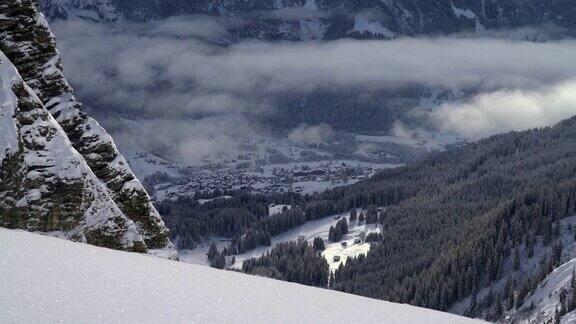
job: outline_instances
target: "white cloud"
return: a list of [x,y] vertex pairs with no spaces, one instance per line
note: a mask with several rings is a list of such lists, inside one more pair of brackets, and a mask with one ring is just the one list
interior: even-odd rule
[[[134,115],[163,120],[158,126],[156,146],[173,148],[181,158],[196,159],[230,147],[239,134],[245,134],[250,126],[247,116],[273,112],[283,108],[272,106],[274,96],[280,93],[311,90],[320,87],[335,89],[383,89],[415,84],[437,88],[472,89],[477,92],[488,92],[464,104],[446,104],[430,117],[440,127],[474,138],[497,132],[551,124],[573,114],[573,83],[566,81],[576,78],[576,40],[539,42],[477,37],[471,38],[410,38],[385,41],[344,40],[325,42],[268,42],[253,41],[224,45],[215,45],[205,40],[209,38],[227,39],[225,24],[234,22],[213,21],[205,17],[183,17],[146,25],[134,24],[99,25],[76,21],[58,22],[53,25],[63,55],[66,76],[86,102],[97,102],[97,108],[111,108]],[[327,130],[320,126],[298,128],[290,135],[293,141],[305,143],[324,141]],[[221,135],[214,132],[225,128]]]
[[[387,88],[413,84],[449,88],[469,88],[491,90],[502,88],[515,88],[530,89],[576,77],[576,41],[564,41],[539,43],[498,39],[416,38],[382,41],[343,40],[330,42],[273,43],[247,42],[225,46],[214,46],[195,38],[181,39],[193,29],[197,34],[212,33],[214,28],[203,16],[200,23],[195,19],[171,21],[136,27],[121,24],[111,27],[75,21],[55,23],[54,29],[64,56],[67,76],[80,91],[91,93],[113,104],[126,104],[152,110],[158,109],[157,101],[164,105],[168,103],[157,98],[164,95],[171,100],[171,110],[181,110],[186,113],[203,108],[187,103],[195,97],[216,95],[220,101],[225,96],[233,100],[243,99],[244,108],[253,109],[255,95],[270,95],[279,91],[312,89],[316,87],[354,87]],[[169,90],[160,93],[161,85],[169,85]],[[238,110],[240,105],[233,106],[226,104],[229,109]]]
[[537,90],[524,91],[520,90],[500,91],[478,95],[466,103],[446,103],[429,116],[441,129],[458,133],[469,138],[478,138],[502,132],[527,129],[553,125],[562,120],[576,115],[576,81],[570,81]]
[[321,124],[312,126],[302,125],[298,127],[291,132],[288,137],[291,142],[298,144],[302,144],[306,145],[315,144],[321,144],[330,142],[334,136],[334,132],[330,126],[326,124]]

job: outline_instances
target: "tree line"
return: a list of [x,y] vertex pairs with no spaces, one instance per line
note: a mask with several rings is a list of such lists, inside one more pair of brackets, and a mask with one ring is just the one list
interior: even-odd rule
[[[271,251],[260,257],[248,259],[243,262],[242,271],[249,274],[258,275],[313,286],[325,287],[328,283],[329,273],[329,267],[327,262],[317,249],[305,242],[296,242],[292,241],[277,244]],[[315,240],[315,245],[319,244]]]

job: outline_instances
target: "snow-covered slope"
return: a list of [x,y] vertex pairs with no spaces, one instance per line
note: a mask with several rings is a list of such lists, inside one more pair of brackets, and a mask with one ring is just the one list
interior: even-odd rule
[[0,229],[0,306],[0,323],[42,323],[53,322],[78,323],[302,323],[471,323],[476,321],[470,319],[436,311],[370,299],[337,292],[219,270],[106,249],[29,233]]
[[[576,259],[572,259],[558,267],[546,277],[543,281],[539,283],[537,289],[524,302],[524,306],[519,309],[512,312],[509,317],[510,322],[531,323],[542,323],[554,320],[556,311],[561,309],[560,297],[563,290],[570,296],[572,288],[571,283],[573,275],[576,270]],[[562,323],[576,323],[576,310],[561,317],[560,319]]]

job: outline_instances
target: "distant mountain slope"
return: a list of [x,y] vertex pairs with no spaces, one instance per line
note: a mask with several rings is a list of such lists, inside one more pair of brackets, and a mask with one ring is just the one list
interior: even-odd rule
[[99,181],[77,151],[73,149],[62,129],[50,115],[39,99],[23,81],[14,67],[4,54],[0,52],[0,196],[0,227],[23,228],[32,231],[44,232],[61,237],[117,249],[144,252],[146,247],[133,222],[125,217],[111,198],[103,184]]
[[[494,285],[511,274],[515,258],[520,268],[529,263],[539,264],[545,275],[561,264],[563,246],[559,236],[567,225],[560,221],[576,214],[576,117],[564,121],[553,127],[498,135],[462,147],[449,150],[408,166],[384,171],[370,179],[346,188],[335,189],[316,198],[340,213],[352,208],[373,205],[386,207],[378,215],[383,236],[366,256],[350,261],[335,273],[334,288],[346,292],[444,310],[457,302],[467,299],[467,314],[497,319],[506,311],[525,304],[525,297],[535,288],[534,281],[540,281],[540,277],[518,277],[508,300],[504,287]],[[493,292],[490,298],[474,294],[489,286]],[[495,303],[497,294],[501,294],[501,308]],[[569,224],[569,231],[575,230],[573,224]],[[570,234],[570,242],[574,242],[574,234]]]
[[37,10],[33,0],[0,1],[0,48],[14,64],[24,80],[38,96],[47,109],[65,131],[73,146],[84,158],[94,173],[107,189],[109,194],[125,216],[134,222],[142,236],[150,253],[175,258],[176,253],[168,238],[168,231],[141,184],[135,177],[125,160],[117,149],[110,135],[93,119],[87,116],[81,109],[81,105],[75,98],[72,89],[63,77],[60,54],[56,47],[55,40],[43,16]]
[[405,0],[380,1],[376,0],[359,1],[353,0],[260,0],[238,1],[180,0],[157,1],[137,0],[41,0],[43,10],[52,19],[86,19],[96,21],[112,21],[125,19],[136,21],[159,19],[181,15],[208,15],[240,18],[244,20],[245,26],[241,28],[233,28],[233,34],[242,37],[301,40],[312,38],[333,39],[345,37],[368,38],[390,38],[409,35],[440,34],[488,29],[514,28],[547,24],[554,24],[575,33],[576,9],[570,0],[551,1],[465,0],[427,0],[423,1]]
[[28,233],[0,229],[0,302],[2,309],[0,313],[0,322],[44,322],[86,323],[99,322],[132,323],[317,323],[475,323],[479,321],[453,315],[406,305],[401,305],[310,287],[199,266],[145,257]]
[[51,19],[60,19],[77,18],[92,21],[99,21],[103,22],[110,21],[117,21],[123,17],[110,0],[40,0],[38,1],[45,15]]

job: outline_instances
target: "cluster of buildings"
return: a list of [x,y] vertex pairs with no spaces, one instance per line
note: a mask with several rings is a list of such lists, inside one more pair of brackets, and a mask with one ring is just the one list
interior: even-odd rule
[[213,164],[201,166],[189,167],[184,176],[177,178],[165,183],[159,183],[154,186],[154,195],[157,200],[168,199],[186,195],[191,195],[199,191],[215,191],[244,190],[255,193],[268,194],[291,192],[310,193],[322,191],[330,188],[354,183],[375,173],[376,169],[372,164],[357,162],[352,163],[322,161],[324,162],[299,162],[284,164],[263,166],[253,166],[237,168],[231,163],[227,164],[221,163],[218,167]]

